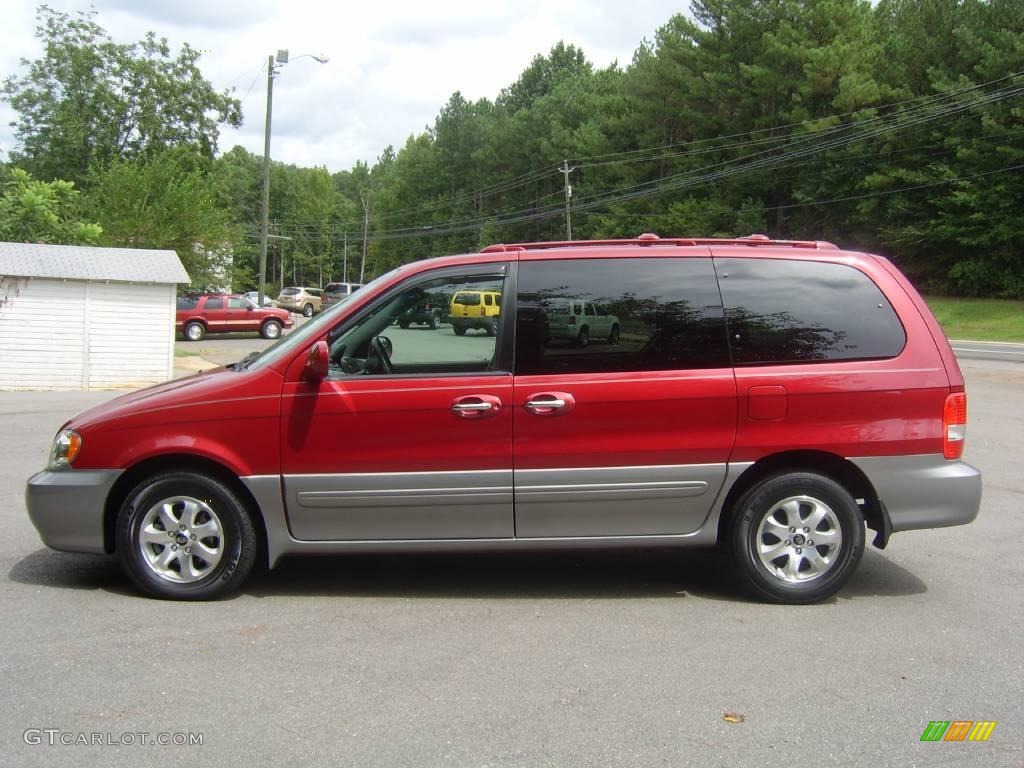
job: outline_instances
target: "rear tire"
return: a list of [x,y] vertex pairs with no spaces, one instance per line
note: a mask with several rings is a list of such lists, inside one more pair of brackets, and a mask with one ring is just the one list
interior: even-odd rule
[[303,306],[302,311],[302,315],[307,318],[312,317],[313,313],[313,305],[308,303]]
[[227,484],[208,475],[187,471],[170,471],[145,479],[131,491],[120,509],[116,523],[116,548],[121,565],[129,577],[141,591],[156,598],[195,601],[221,598],[238,589],[253,567],[257,548],[255,529],[244,504]]
[[490,322],[486,329],[487,335],[493,337],[497,335],[499,326],[498,318],[494,317]]
[[441,326],[441,321],[439,315],[435,313],[430,315],[429,323],[428,323],[431,330],[436,330]]
[[464,336],[466,332],[466,327],[459,324],[454,324],[453,329],[455,335],[460,336]]
[[751,593],[759,599],[785,604],[807,604],[825,600],[841,589],[856,568],[863,554],[865,539],[865,524],[859,507],[846,489],[828,477],[809,472],[794,472],[769,477],[753,487],[736,504],[730,544],[737,573]]
[[262,325],[260,333],[263,338],[272,340],[277,339],[281,336],[282,324],[275,320],[268,320]]
[[589,330],[587,326],[583,326],[580,330],[577,340],[579,347],[584,348],[588,346],[589,342]]
[[186,340],[195,342],[203,339],[206,333],[206,327],[200,322],[194,321],[186,324],[183,330],[183,335]]
[[618,325],[613,325],[610,333],[608,339],[608,345],[614,345],[618,344],[620,336],[620,330]]

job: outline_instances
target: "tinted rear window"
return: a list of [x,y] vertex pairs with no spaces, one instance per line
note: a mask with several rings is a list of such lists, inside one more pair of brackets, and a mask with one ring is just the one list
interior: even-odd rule
[[737,365],[890,358],[902,352],[906,339],[904,329],[890,303],[869,277],[855,268],[840,264],[794,260],[725,258],[715,260],[726,313],[733,358]]
[[[515,371],[526,374],[675,370],[730,367],[723,312],[711,259],[705,258],[634,258],[626,259],[581,259],[522,262],[519,266]],[[583,343],[580,331],[588,320],[582,320],[585,303],[605,307],[600,324],[593,325]],[[568,324],[566,315],[570,304],[577,306],[576,323]]]
[[292,296],[300,294],[300,289],[296,288],[286,288],[282,290],[280,295],[285,296]]
[[461,305],[472,306],[479,306],[481,295],[478,293],[459,293],[454,298],[453,303]]
[[198,297],[183,296],[177,298],[177,309],[182,310],[193,309],[197,307],[198,303]]

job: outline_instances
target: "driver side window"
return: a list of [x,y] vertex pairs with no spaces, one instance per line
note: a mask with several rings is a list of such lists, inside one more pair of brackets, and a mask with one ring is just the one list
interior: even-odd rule
[[428,280],[420,279],[376,304],[355,320],[346,322],[328,335],[332,379],[358,375],[408,375],[469,374],[495,370],[497,343],[501,317],[500,299],[505,281],[503,274],[449,274]]

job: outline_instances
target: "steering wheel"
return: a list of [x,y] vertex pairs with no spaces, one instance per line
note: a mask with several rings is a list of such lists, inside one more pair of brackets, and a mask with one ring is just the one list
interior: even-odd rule
[[[390,360],[390,356],[387,349],[382,341],[384,337],[376,336],[370,342],[370,350],[371,354],[376,360],[377,365],[371,367],[376,368],[379,366],[381,372],[387,374],[393,373],[393,367]],[[367,365],[368,369],[372,366]]]

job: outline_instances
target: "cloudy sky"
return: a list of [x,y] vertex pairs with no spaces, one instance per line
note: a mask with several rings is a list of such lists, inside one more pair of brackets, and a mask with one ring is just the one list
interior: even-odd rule
[[[99,12],[97,20],[117,42],[135,42],[151,30],[167,38],[175,50],[185,41],[204,52],[200,68],[217,89],[232,89],[241,101],[245,123],[240,130],[224,129],[219,143],[222,151],[238,144],[262,155],[267,56],[281,48],[289,49],[292,59],[275,81],[272,158],[301,165],[325,165],[331,172],[349,168],[358,160],[372,162],[389,143],[400,149],[410,134],[422,132],[455,90],[470,99],[494,98],[500,89],[514,81],[536,53],[546,53],[559,39],[579,45],[595,65],[628,64],[636,47],[674,14],[684,11],[687,3],[662,0],[442,0],[414,3],[407,0],[374,0],[364,3],[261,0],[48,0],[50,6],[66,12],[94,6]],[[0,0],[5,30],[0,62],[0,77],[20,71],[19,59],[39,57],[42,48],[34,37],[34,2]],[[0,108],[0,158],[15,146],[9,122],[16,116],[5,103]],[[301,54],[325,54],[331,60],[323,66]]]

